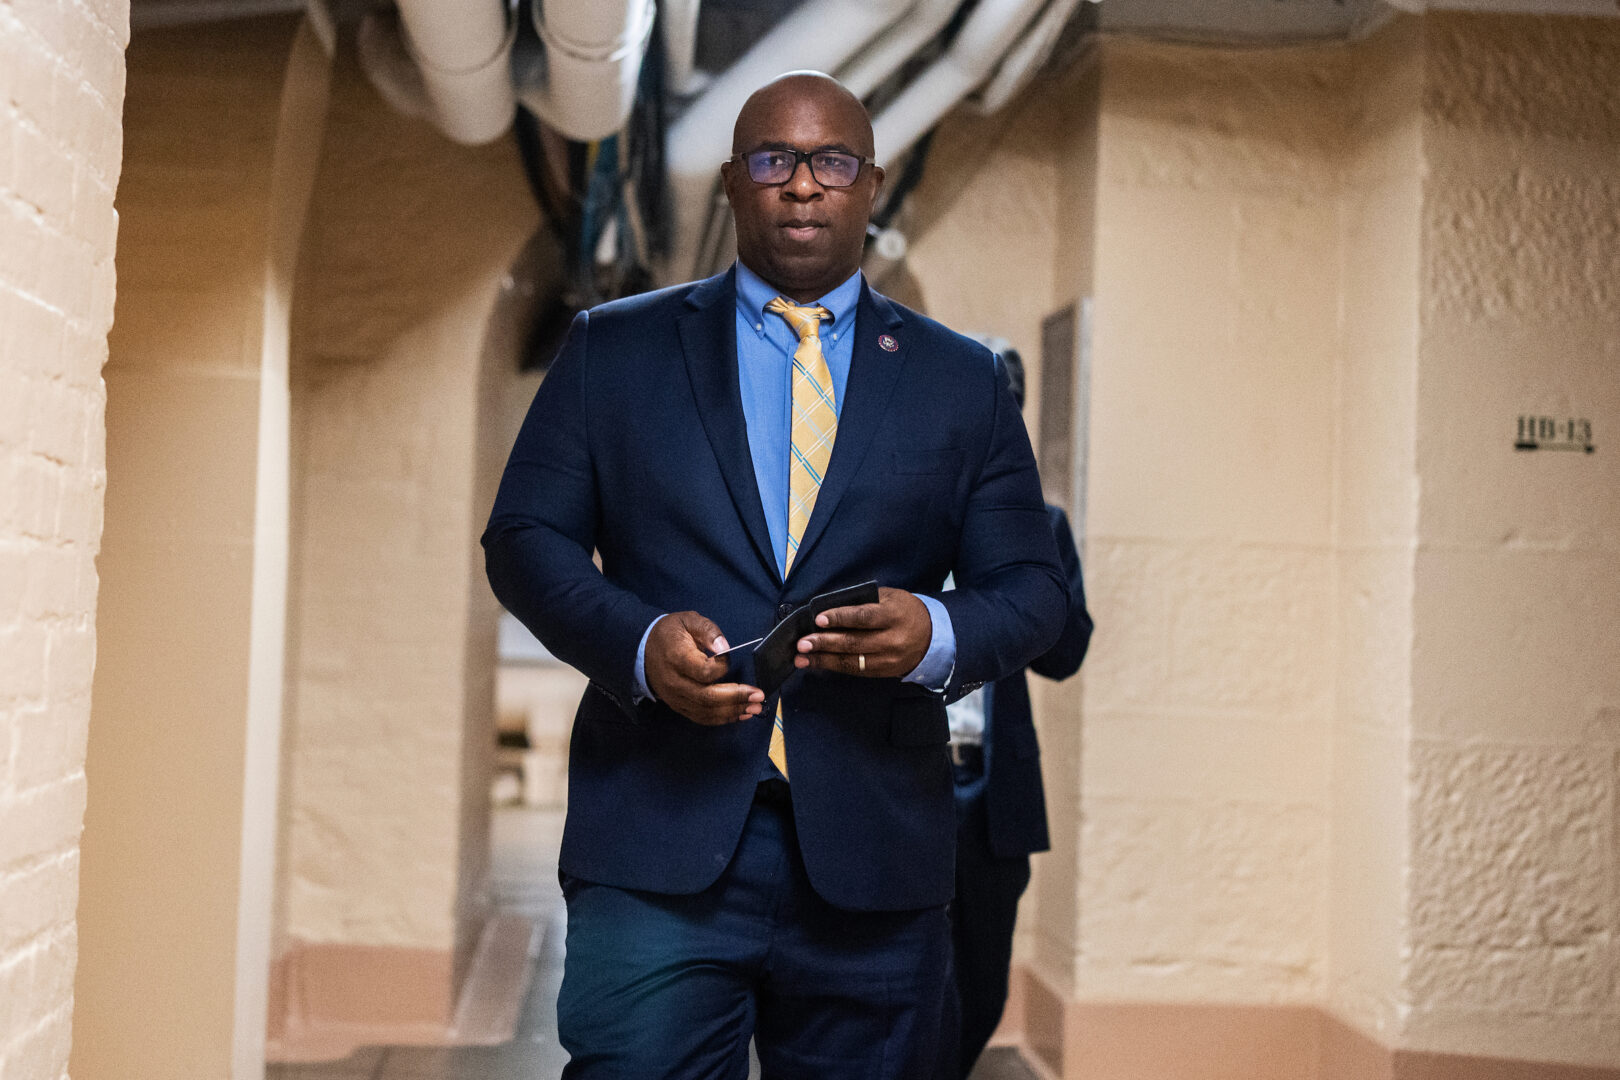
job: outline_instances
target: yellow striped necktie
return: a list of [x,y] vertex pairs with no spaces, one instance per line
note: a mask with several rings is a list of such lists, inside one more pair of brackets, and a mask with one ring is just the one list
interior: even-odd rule
[[[825,474],[836,437],[837,419],[831,375],[820,345],[820,321],[832,319],[831,313],[821,306],[799,307],[778,296],[767,304],[765,310],[781,316],[792,328],[800,341],[793,355],[792,380],[792,412],[788,522],[784,575],[791,569]],[[770,760],[786,778],[787,774],[782,706],[779,699],[769,750]]]

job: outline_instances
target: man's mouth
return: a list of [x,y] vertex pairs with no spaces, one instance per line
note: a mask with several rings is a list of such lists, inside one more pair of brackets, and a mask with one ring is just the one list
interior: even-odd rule
[[780,226],[789,238],[796,241],[807,241],[813,238],[825,227],[825,223],[804,219],[791,219],[782,222]]

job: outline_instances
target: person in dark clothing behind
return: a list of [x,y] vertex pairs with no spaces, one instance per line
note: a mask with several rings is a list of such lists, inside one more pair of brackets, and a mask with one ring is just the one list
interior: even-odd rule
[[[947,990],[941,1080],[959,1080],[968,1076],[1000,1020],[1006,1004],[1017,904],[1030,879],[1030,854],[1050,849],[1038,747],[1025,672],[1017,671],[948,706],[958,817],[955,893],[951,906],[954,978]],[[1047,510],[1071,597],[1061,638],[1049,651],[1030,664],[1030,670],[1053,680],[1065,679],[1079,671],[1094,628],[1085,603],[1080,560],[1064,510],[1049,504]],[[1024,374],[1020,355],[1002,338],[980,338],[997,355],[1020,409],[1024,401]]]

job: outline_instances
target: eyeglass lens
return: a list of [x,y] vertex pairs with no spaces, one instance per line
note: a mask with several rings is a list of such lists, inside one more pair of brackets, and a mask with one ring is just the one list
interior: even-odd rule
[[846,187],[852,185],[858,177],[862,162],[858,156],[835,151],[798,152],[790,150],[774,150],[769,149],[747,153],[744,157],[750,178],[757,184],[778,184],[788,182],[801,159],[808,162],[815,181],[825,187]]

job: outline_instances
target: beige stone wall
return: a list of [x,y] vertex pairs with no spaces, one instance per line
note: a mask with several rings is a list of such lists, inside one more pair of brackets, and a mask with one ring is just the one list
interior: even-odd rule
[[[1089,261],[1091,229],[1087,177],[1094,173],[1095,152],[1084,119],[1095,114],[1095,70],[1042,82],[999,115],[987,117],[971,109],[958,109],[940,127],[923,181],[915,190],[899,223],[911,242],[904,270],[879,285],[885,292],[963,332],[1002,336],[1018,347],[1026,369],[1026,423],[1036,432],[1041,411],[1041,320],[1056,308],[1078,299],[1077,283]],[[1054,695],[1038,709],[1054,851],[1035,861],[1035,879],[1022,904],[1018,953],[1030,960],[1072,956],[1076,924],[1076,834],[1078,822],[1078,755],[1077,694]],[[1053,979],[1067,978],[1066,963],[1053,963]]]
[[[1423,110],[1422,308],[1415,447],[1422,492],[1413,611],[1409,1046],[1620,1065],[1620,848],[1616,799],[1620,704],[1620,466],[1614,439],[1620,421],[1620,22],[1597,20],[1430,16],[1426,29]],[[1521,412],[1591,421],[1597,453],[1513,452],[1516,418]]]
[[[281,948],[351,947],[445,961],[441,970],[459,978],[485,911],[489,763],[493,758],[495,606],[484,583],[478,538],[511,432],[496,452],[481,451],[479,417],[502,404],[482,400],[484,334],[503,274],[535,227],[536,212],[510,141],[478,149],[457,148],[422,123],[399,117],[383,104],[348,57],[341,57],[299,284],[294,323],[294,558],[289,683],[288,793],[286,798]],[[447,1006],[454,987],[443,985],[438,1000]]]
[[[1084,665],[1079,675],[1059,685],[1034,677],[1031,681],[1040,740],[1052,849],[1034,862],[1032,883],[1020,910],[1019,957],[1055,986],[1071,991],[1080,938],[1079,903],[1083,686],[1090,673]],[[1055,162],[1056,200],[1052,311],[1068,305],[1084,306],[1094,294],[1093,273],[1097,231],[1098,127],[1101,67],[1093,60],[1052,88],[1059,117],[1051,144]],[[1090,560],[1076,512],[1073,517],[1085,574]],[[1037,430],[1044,413],[1027,408],[1031,429]],[[1079,470],[1081,447],[1077,444],[1073,461]]]
[[910,239],[904,272],[880,286],[890,295],[962,332],[1005,337],[1017,347],[1026,366],[1026,416],[1033,420],[1039,409],[1040,321],[1051,309],[1056,204],[1055,163],[1051,150],[1060,112],[1056,95],[1031,95],[997,116],[986,117],[967,110],[956,111],[934,139],[924,180],[914,192],[901,225]]
[[1337,165],[1345,128],[1346,60],[1338,50],[1238,52],[1119,43],[1104,52],[1101,96],[1089,489],[1088,584],[1098,628],[1084,683],[1080,927],[1075,982],[1080,997],[1166,1001],[1301,1002],[1318,999],[1325,985],[1328,733],[1333,681],[1332,461],[1338,320]]
[[[1620,1059],[1616,758],[1620,643],[1614,459],[1602,433],[1615,427],[1620,261],[1617,28],[1614,21],[1438,16],[1400,19],[1352,48],[1231,52],[1109,41],[1099,74],[1038,88],[998,125],[962,113],[941,134],[942,150],[992,141],[994,151],[918,190],[910,284],[938,315],[1003,307],[1029,325],[1067,302],[1095,295],[1086,568],[1099,633],[1081,679],[1037,692],[1054,839],[1023,906],[1021,956],[1059,998],[1086,1001],[1319,1004],[1387,1048],[1615,1065]],[[1596,454],[1514,453],[1518,415],[1591,420]],[[1025,1021],[1061,1042],[1064,1019],[1033,998]],[[1056,269],[1031,264],[1044,243],[1002,207],[1029,205]],[[1047,1060],[1085,1073],[1085,1055],[1057,1045]],[[1307,1030],[1277,1012],[1266,1039]],[[1069,1009],[1070,1042],[1090,1013]]]
[[1387,1044],[1398,1040],[1405,1012],[1404,965],[1409,820],[1406,775],[1411,718],[1413,572],[1418,490],[1415,454],[1419,307],[1419,225],[1421,209],[1423,37],[1420,20],[1408,18],[1353,51],[1339,227],[1341,271],[1342,351],[1336,373],[1334,496],[1336,669],[1332,744],[1332,859],[1327,895],[1330,936],[1328,1003],[1338,1017]]
[[127,2],[58,7],[44,4],[0,6],[0,1074],[20,1080],[53,1080],[65,1076],[71,1035],[80,836],[86,789],[84,759],[96,641],[94,626],[98,581],[94,563],[101,535],[104,471],[102,367],[114,308],[115,191],[119,178]]
[[292,268],[324,105],[326,58],[296,18],[139,33],[130,48],[117,316],[106,374],[108,489],[93,717],[90,738],[73,1073],[84,1080],[133,1076],[256,1075],[263,1063],[286,576],[287,334]]

